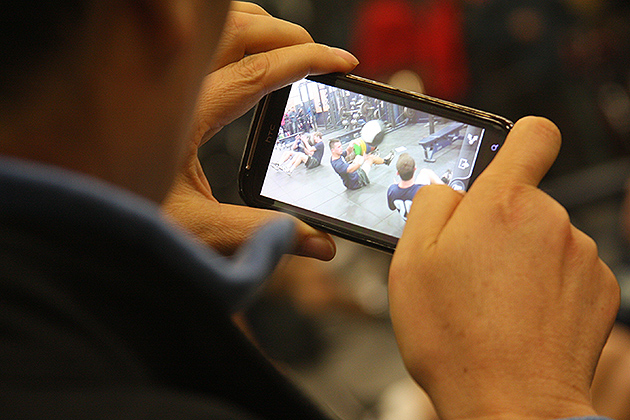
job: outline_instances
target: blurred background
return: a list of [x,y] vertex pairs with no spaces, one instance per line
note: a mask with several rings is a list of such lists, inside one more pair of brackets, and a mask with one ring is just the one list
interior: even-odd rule
[[[356,74],[500,114],[514,121],[525,115],[542,115],[554,121],[564,134],[560,156],[541,186],[569,209],[574,224],[597,240],[602,258],[614,269],[622,287],[621,324],[629,322],[630,290],[630,257],[627,233],[630,222],[630,212],[625,212],[626,184],[630,175],[630,1],[614,0],[255,0],[271,14],[305,26],[316,41],[350,50],[360,61]],[[340,240],[338,257],[328,264],[295,257],[285,259],[266,295],[248,311],[247,317],[260,344],[327,411],[344,419],[429,419],[435,416],[423,394],[408,378],[400,360],[387,314],[387,274],[390,255]],[[224,129],[199,152],[216,197],[223,202],[242,204],[237,187],[237,173],[251,118],[251,112]]]

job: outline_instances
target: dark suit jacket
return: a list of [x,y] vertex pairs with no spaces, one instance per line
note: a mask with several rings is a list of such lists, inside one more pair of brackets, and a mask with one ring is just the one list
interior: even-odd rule
[[230,319],[231,310],[256,289],[291,243],[293,226],[289,223],[279,223],[262,232],[233,259],[228,260],[202,247],[162,219],[157,206],[98,181],[51,168],[6,159],[0,162],[0,417],[16,419],[121,419],[144,418],[161,419],[234,418],[322,419],[326,418],[246,340]]

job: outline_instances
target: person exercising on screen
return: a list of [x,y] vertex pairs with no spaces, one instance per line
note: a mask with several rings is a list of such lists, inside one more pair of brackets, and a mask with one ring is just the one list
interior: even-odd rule
[[382,158],[373,154],[357,155],[351,163],[348,163],[345,158],[353,145],[349,145],[347,151],[343,149],[340,139],[332,139],[329,144],[331,152],[331,164],[336,173],[341,177],[344,185],[347,189],[354,190],[362,188],[370,183],[368,176],[370,170],[373,164],[383,164],[390,165],[394,153],[390,153],[386,158]]
[[290,174],[301,164],[304,163],[307,169],[312,169],[319,166],[324,152],[324,144],[322,141],[322,133],[316,132],[311,135],[312,142],[307,141],[303,142],[304,152],[302,153],[296,153],[290,161],[290,165],[286,172]]
[[416,168],[415,160],[408,153],[404,153],[399,156],[396,166],[397,172],[402,180],[397,184],[392,184],[387,191],[387,197],[388,205],[391,210],[397,210],[405,221],[410,210],[413,198],[420,188],[426,185],[435,184],[445,184],[432,170],[425,168],[421,169],[418,174],[414,179]]

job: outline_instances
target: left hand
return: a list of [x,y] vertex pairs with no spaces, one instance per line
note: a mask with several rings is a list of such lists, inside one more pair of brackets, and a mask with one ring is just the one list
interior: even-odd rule
[[[342,50],[314,43],[308,32],[299,26],[272,17],[257,5],[243,2],[233,2],[210,72],[203,83],[197,105],[188,159],[163,205],[165,212],[186,229],[192,232],[206,244],[224,254],[230,255],[259,227],[278,217],[292,217],[277,212],[219,203],[213,196],[197,155],[198,148],[225,126],[245,113],[268,93],[311,74],[350,71],[359,63],[352,55]],[[331,237],[295,219],[297,227],[297,241],[296,254],[326,260],[332,259],[335,253],[335,246]]]

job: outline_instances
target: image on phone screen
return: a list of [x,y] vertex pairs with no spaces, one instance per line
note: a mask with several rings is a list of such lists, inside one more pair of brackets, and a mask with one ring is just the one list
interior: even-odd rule
[[261,196],[274,200],[278,208],[303,209],[360,229],[368,229],[388,237],[399,238],[404,227],[414,196],[423,186],[431,184],[446,184],[457,190],[467,190],[485,132],[483,128],[420,111],[415,109],[310,80],[305,79],[292,85],[271,157],[262,186]]

